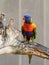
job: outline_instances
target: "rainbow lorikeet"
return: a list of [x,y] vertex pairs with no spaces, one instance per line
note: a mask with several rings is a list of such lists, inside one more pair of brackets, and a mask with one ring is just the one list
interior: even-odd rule
[[[24,19],[23,17],[24,23],[22,24],[21,31],[22,29],[22,33],[24,40],[25,41],[30,41],[31,39],[32,43],[36,37],[36,26],[33,22],[31,16],[28,14],[24,14]],[[32,55],[28,55],[29,59],[29,65],[31,62]]]

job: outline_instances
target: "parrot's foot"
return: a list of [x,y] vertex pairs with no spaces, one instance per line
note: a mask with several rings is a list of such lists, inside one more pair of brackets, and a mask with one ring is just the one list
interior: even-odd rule
[[30,42],[34,42],[34,37],[30,37]]
[[30,42],[32,42],[32,37],[30,37]]
[[27,37],[25,35],[24,37],[24,41],[27,41]]

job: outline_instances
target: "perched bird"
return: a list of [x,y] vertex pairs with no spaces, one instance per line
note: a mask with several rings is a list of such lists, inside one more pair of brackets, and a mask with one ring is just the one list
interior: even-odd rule
[[[24,22],[21,27],[22,33],[24,40],[25,41],[32,41],[33,42],[36,37],[36,26],[34,22],[32,21],[32,17],[28,14],[24,14],[23,21],[24,19]],[[29,59],[29,65],[31,62],[32,55],[28,55]]]

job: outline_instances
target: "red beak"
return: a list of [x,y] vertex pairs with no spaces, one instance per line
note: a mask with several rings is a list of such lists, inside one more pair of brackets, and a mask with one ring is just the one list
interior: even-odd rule
[[22,18],[22,20],[25,20],[25,18]]

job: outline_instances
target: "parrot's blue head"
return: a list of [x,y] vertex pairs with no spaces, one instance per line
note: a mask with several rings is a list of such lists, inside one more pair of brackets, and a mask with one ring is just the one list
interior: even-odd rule
[[29,14],[24,14],[25,22],[26,23],[30,23],[31,17]]

